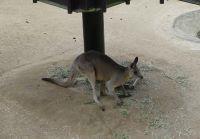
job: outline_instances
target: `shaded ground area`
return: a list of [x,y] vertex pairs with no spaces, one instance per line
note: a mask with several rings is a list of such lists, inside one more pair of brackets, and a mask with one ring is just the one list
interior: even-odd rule
[[166,70],[161,69],[145,60],[140,65],[141,70],[145,77],[131,93],[132,97],[123,99],[124,101],[124,105],[120,107],[116,107],[113,98],[107,96],[102,98],[101,101],[106,105],[106,111],[102,112],[94,103],[88,103],[92,101],[91,90],[86,87],[82,83],[77,85],[76,88],[70,88],[68,89],[44,82],[40,80],[46,74],[49,67],[53,67],[64,66],[65,61],[61,61],[32,67],[31,69],[27,69],[17,74],[12,80],[7,82],[7,86],[1,87],[1,119],[2,117],[1,129],[2,137],[8,137],[15,136],[36,138],[37,137],[47,138],[51,137],[78,138],[129,138],[133,137],[144,138],[160,138],[165,137],[167,138],[190,137],[194,135],[192,130],[191,125],[184,102],[184,95],[191,90],[191,84],[187,75],[181,71],[181,67],[178,67],[165,62],[163,66],[170,68]]
[[[142,138],[147,139],[164,138],[174,138],[178,139],[191,138],[199,138],[200,122],[200,88],[199,84],[200,80],[200,63],[199,44],[181,39],[176,37],[173,31],[172,27],[174,19],[183,13],[198,9],[200,7],[177,1],[167,1],[165,5],[158,5],[159,1],[136,0],[129,6],[122,5],[109,9],[105,15],[105,23],[106,53],[118,62],[123,61],[131,62],[135,56],[139,56],[139,67],[141,68],[144,78],[132,92],[132,97],[125,98],[123,107],[116,107],[113,98],[109,97],[102,97],[101,101],[106,105],[106,111],[102,112],[94,103],[88,103],[91,99],[90,89],[80,84],[75,88],[63,88],[41,81],[41,77],[46,76],[48,69],[58,67],[65,67],[69,66],[74,58],[83,51],[81,18],[80,14],[68,15],[66,11],[62,9],[58,9],[44,4],[32,5],[31,1],[21,0],[17,1],[1,0],[0,5],[0,97],[0,138],[34,138],[42,139],[46,138],[87,139],[123,139]],[[43,13],[49,13],[50,17]]]
[[[106,105],[106,111],[104,112],[100,111],[94,103],[86,103],[91,101],[91,90],[84,88],[83,84],[79,84],[77,88],[66,89],[64,88],[40,81],[40,78],[45,75],[45,66],[36,66],[17,75],[16,79],[9,82],[9,87],[1,87],[1,101],[3,113],[2,112],[3,121],[10,121],[5,125],[1,125],[3,133],[5,136],[11,133],[15,136],[19,135],[24,136],[29,136],[30,134],[49,137],[59,135],[65,137],[67,132],[69,138],[78,136],[82,138],[96,138],[100,137],[105,138],[109,138],[117,136],[127,136],[127,138],[133,136],[143,137],[152,136],[153,131],[156,137],[168,136],[169,131],[175,131],[173,136],[178,136],[180,133],[182,137],[191,135],[185,131],[188,126],[181,122],[184,117],[173,117],[179,114],[185,114],[180,112],[183,107],[183,99],[181,95],[183,89],[190,85],[184,75],[177,75],[177,73],[171,73],[175,75],[170,75],[152,65],[143,64],[141,67],[142,72],[144,73],[145,79],[139,83],[135,90],[132,93],[132,97],[124,99],[125,104],[121,107],[116,107],[113,98],[108,97],[103,97],[101,101]],[[13,115],[6,117],[14,110],[18,111]],[[162,133],[155,131],[159,129],[163,131]],[[174,123],[174,118],[176,118],[176,123]],[[81,87],[83,91],[80,92]],[[26,127],[30,124],[29,128]]]

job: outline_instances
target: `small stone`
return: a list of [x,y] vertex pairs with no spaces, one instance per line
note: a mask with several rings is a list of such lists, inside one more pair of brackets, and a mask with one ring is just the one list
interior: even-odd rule
[[74,36],[73,38],[74,42],[76,42],[76,38]]

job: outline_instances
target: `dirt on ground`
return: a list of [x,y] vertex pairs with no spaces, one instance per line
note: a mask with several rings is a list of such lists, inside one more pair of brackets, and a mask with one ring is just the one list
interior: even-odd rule
[[105,15],[105,35],[106,53],[116,61],[126,61],[131,62],[137,55],[139,58],[139,66],[144,77],[131,93],[133,96],[123,99],[124,103],[121,107],[115,105],[114,98],[107,96],[101,97],[101,101],[106,106],[106,111],[101,111],[95,103],[91,103],[92,97],[90,88],[85,88],[84,83],[72,88],[64,88],[42,81],[41,78],[47,76],[49,69],[60,67],[68,67],[72,62],[76,56],[83,52],[83,46],[81,14],[76,14],[68,15],[66,10],[41,3],[32,5],[31,1],[21,0],[16,1],[6,0],[1,0],[0,5],[0,118],[0,138],[34,138],[43,139],[47,138],[70,139],[132,139],[136,138],[140,139],[196,139],[200,138],[199,129],[200,131],[200,84],[200,56],[199,52],[200,48],[198,43],[190,42],[176,37],[173,32],[172,28],[172,24],[175,18],[181,14],[190,11],[196,10],[200,6],[193,5],[176,0],[166,1],[165,5],[159,5],[159,1],[136,0],[129,6],[121,5],[108,9]]

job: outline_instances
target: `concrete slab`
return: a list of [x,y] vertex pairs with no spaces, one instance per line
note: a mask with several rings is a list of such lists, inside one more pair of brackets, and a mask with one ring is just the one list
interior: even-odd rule
[[105,15],[105,27],[106,53],[116,60],[125,60],[132,61],[136,55],[139,57],[139,65],[144,75],[144,79],[135,90],[135,94],[132,98],[124,100],[126,105],[120,108],[114,107],[113,98],[105,97],[101,99],[106,106],[106,112],[101,112],[96,105],[87,105],[83,102],[90,100],[91,96],[88,92],[77,88],[72,88],[66,89],[42,82],[40,78],[46,75],[46,72],[49,67],[61,65],[64,66],[69,65],[74,58],[83,51],[82,27],[81,14],[76,14],[68,15],[66,10],[43,4],[35,5],[30,1],[24,0],[13,1],[11,0],[0,0],[0,98],[0,138],[39,138],[43,139],[48,138],[84,139],[109,138],[198,138],[200,127],[200,104],[199,100],[200,96],[200,77],[199,44],[182,39],[175,36],[172,26],[175,18],[184,13],[199,9],[199,6],[193,5],[175,0],[166,1],[165,5],[159,5],[159,0],[134,0],[130,6],[120,5],[109,9]]

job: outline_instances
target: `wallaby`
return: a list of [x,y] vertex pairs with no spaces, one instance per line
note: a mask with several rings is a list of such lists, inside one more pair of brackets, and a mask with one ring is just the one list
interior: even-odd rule
[[127,67],[125,67],[116,63],[116,62],[106,55],[95,51],[89,51],[79,55],[74,61],[70,69],[70,73],[69,77],[61,81],[57,79],[49,78],[42,78],[42,80],[57,84],[58,85],[64,87],[69,87],[74,85],[76,76],[79,73],[85,76],[89,81],[92,87],[93,93],[93,98],[94,100],[100,108],[104,111],[105,109],[104,105],[98,100],[98,97],[100,97],[100,92],[97,93],[96,89],[97,83],[96,85],[96,81],[104,81],[109,94],[113,96],[115,98],[117,105],[121,105],[123,103],[122,101],[117,95],[114,90],[116,86],[117,87],[122,85],[131,77],[136,76],[137,78],[135,84],[139,78],[142,79],[143,77],[140,72],[140,71],[137,66],[138,61],[138,57],[135,58],[133,62]]

